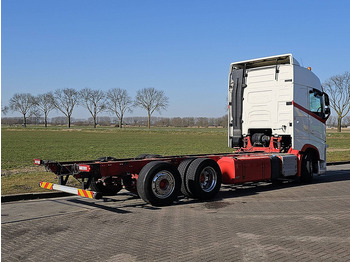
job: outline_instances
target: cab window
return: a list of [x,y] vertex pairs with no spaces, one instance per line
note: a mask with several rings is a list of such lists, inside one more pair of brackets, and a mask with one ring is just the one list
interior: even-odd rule
[[310,104],[309,102],[310,107],[310,111],[320,116],[323,116],[324,112],[323,107],[323,103],[322,94],[320,94],[317,92],[310,92],[309,98]]

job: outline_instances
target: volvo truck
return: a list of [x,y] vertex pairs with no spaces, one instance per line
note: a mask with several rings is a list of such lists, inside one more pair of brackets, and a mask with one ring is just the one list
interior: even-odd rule
[[[229,71],[228,88],[228,146],[233,149],[231,153],[170,156],[162,156],[150,154],[144,154],[134,158],[118,159],[111,157],[103,157],[94,160],[62,162],[34,159],[34,164],[41,165],[58,176],[58,184],[39,182],[40,187],[52,190],[59,190],[84,197],[97,199],[116,194],[121,190],[125,189],[139,195],[147,203],[157,206],[170,205],[181,195],[190,198],[207,200],[213,198],[219,191],[222,184],[241,184],[249,182],[269,181],[274,182],[294,179],[304,183],[310,183],[315,175],[320,175],[326,171],[326,121],[330,114],[328,95],[324,92],[317,76],[308,68],[302,67],[291,53],[231,63]],[[70,187],[66,185],[70,175],[81,182],[81,188]]]

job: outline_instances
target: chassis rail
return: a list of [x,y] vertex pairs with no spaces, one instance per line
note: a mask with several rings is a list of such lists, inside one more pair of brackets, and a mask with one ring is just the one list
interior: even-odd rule
[[[208,154],[177,156],[144,155],[134,158],[118,159],[111,157],[103,157],[96,160],[59,162],[47,160],[34,159],[34,164],[45,166],[46,170],[55,173],[58,177],[58,184],[40,182],[40,186],[44,188],[63,191],[85,197],[98,199],[104,196],[115,195],[123,188],[138,195],[147,202],[153,205],[170,205],[180,193],[188,197],[202,199],[211,199],[219,190],[222,184],[242,184],[246,182],[273,181],[298,178],[301,173],[301,159],[303,152],[293,151],[286,153],[277,152],[273,147],[271,151],[259,151],[253,148],[248,151],[239,151],[232,153]],[[78,189],[66,186],[70,176],[79,181],[82,189]]]

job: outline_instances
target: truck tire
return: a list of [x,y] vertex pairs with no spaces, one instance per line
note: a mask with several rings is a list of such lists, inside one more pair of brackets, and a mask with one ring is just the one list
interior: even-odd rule
[[212,199],[218,192],[220,190],[222,179],[221,169],[220,168],[216,161],[208,158],[197,158],[189,165],[186,176],[187,178],[187,187],[189,191],[193,198],[196,198],[205,200]]
[[305,184],[310,183],[311,183],[313,179],[314,168],[314,158],[312,153],[310,152],[308,152],[303,156],[301,166],[301,171],[300,182]]
[[174,166],[169,163],[160,161],[152,161],[144,166],[140,172],[138,177],[137,184],[137,191],[139,195],[145,202],[149,203],[154,206],[162,206],[171,205],[177,198],[179,194],[181,187],[181,180],[180,175],[178,171]]
[[182,161],[178,167],[178,170],[180,174],[181,178],[181,192],[184,196],[188,197],[192,197],[192,195],[188,188],[187,182],[187,172],[189,165],[196,159],[194,158],[190,158]]

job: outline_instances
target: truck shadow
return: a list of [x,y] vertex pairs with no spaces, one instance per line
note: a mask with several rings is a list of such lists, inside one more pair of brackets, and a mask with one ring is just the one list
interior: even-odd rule
[[82,205],[96,208],[112,212],[120,214],[124,214],[131,213],[130,211],[125,210],[115,207],[107,206],[99,203],[93,202],[87,202],[86,200],[82,199],[82,200],[75,198],[73,199],[66,200],[69,202],[73,202],[71,203]]
[[[191,205],[200,203],[204,204],[206,208],[213,209],[223,208],[230,203],[223,202],[224,199],[241,198],[240,200],[244,201],[244,196],[250,196],[259,194],[259,193],[284,189],[303,186],[308,186],[308,184],[302,184],[297,181],[289,181],[282,181],[277,184],[273,184],[270,182],[265,182],[247,183],[239,185],[222,185],[221,190],[214,199],[205,201],[185,198],[184,196],[180,196],[178,200],[173,204],[176,206]],[[130,209],[134,208],[145,209],[155,211],[160,210],[164,207],[155,207],[146,203],[135,195],[121,194],[127,197],[122,199],[118,199],[118,195],[115,197],[107,197],[102,200],[96,200],[92,202],[77,198],[67,200],[73,203],[89,206],[118,214],[126,214],[133,213]],[[350,170],[344,170],[342,171],[327,171],[326,175],[314,177],[313,181],[310,185],[329,183],[344,181],[350,181]],[[128,201],[134,201],[134,203],[128,204]],[[114,203],[118,204],[118,206],[112,204]]]
[[[160,208],[149,205],[141,200],[137,197],[131,195],[124,199],[120,199],[104,197],[102,200],[95,200],[94,202],[86,201],[86,199],[83,199],[77,198],[66,200],[73,203],[87,206],[95,208],[100,209],[119,214],[128,214],[133,212],[122,208],[127,208],[129,207],[134,208],[139,208],[151,210],[156,210],[160,209]],[[126,201],[126,203],[135,199],[139,199],[138,203],[132,204],[121,205],[117,207],[112,204],[114,203],[122,202]],[[126,195],[128,194],[124,194],[122,195]]]
[[257,195],[263,192],[273,191],[290,188],[297,187],[321,184],[326,183],[330,183],[344,181],[350,181],[350,170],[343,170],[341,171],[327,171],[326,175],[319,176],[315,176],[311,184],[302,184],[299,182],[294,180],[284,181],[280,181],[279,183],[263,182],[252,182],[239,185],[229,185],[225,184],[221,186],[221,189],[217,195],[214,199],[205,201],[201,200],[189,199],[183,197],[175,204],[180,205],[186,205],[190,204],[203,203],[205,207],[210,209],[214,208],[215,209],[224,207],[230,204],[222,201],[225,199],[231,199],[236,198],[244,201],[244,197],[248,196]]
[[344,181],[350,181],[350,170],[344,170],[342,171],[327,171],[326,175],[319,176],[315,176],[311,184],[302,184],[299,182],[294,180],[286,181],[282,181],[278,184],[274,184],[270,182],[266,182],[248,183],[240,185],[222,185],[222,189],[218,195],[213,201],[222,200],[226,198],[241,197],[255,195],[261,192],[273,191],[288,188],[304,186],[313,185],[317,184],[330,183]]

